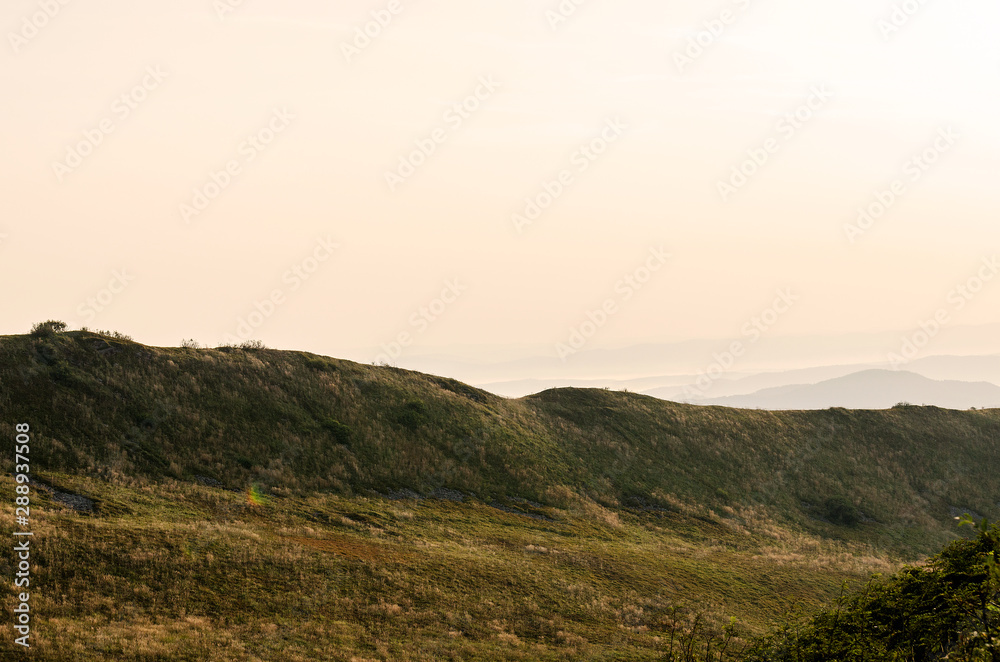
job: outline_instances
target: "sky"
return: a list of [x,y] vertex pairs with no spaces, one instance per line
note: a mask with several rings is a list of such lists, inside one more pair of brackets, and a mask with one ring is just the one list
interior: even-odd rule
[[[419,357],[546,358],[546,365],[570,365],[588,351],[705,341],[810,345],[791,362],[820,364],[851,359],[830,346],[854,347],[862,336],[865,355],[888,356],[942,311],[941,330],[991,329],[1000,322],[1000,280],[997,273],[1000,130],[1000,9],[995,2],[738,0],[716,2],[399,0],[370,2],[211,0],[69,2],[8,0],[3,11],[0,78],[8,99],[0,107],[4,214],[0,218],[0,272],[5,283],[2,333],[22,333],[42,318],[127,333],[148,345],[175,346],[188,337],[208,346],[254,338],[274,347],[444,371],[454,364]],[[963,348],[927,331],[924,354]],[[705,365],[714,355],[700,345],[690,364]],[[528,361],[521,377],[545,377]],[[974,351],[1000,352],[984,341]]]

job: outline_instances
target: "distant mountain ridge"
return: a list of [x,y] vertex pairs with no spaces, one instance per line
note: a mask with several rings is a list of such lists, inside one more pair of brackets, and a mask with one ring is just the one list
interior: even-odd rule
[[[686,389],[697,382],[700,375],[694,372],[664,370],[646,376],[623,378],[586,376],[572,377],[521,378],[496,381],[472,380],[473,385],[504,397],[520,397],[546,389],[564,387],[625,389],[668,400],[686,400]],[[705,397],[714,399],[727,396],[748,395],[763,389],[791,385],[798,386],[812,384],[868,370],[878,370],[891,368],[887,361],[875,362],[831,364],[807,364],[803,367],[780,369],[736,369],[726,372],[713,382]],[[1000,355],[934,355],[912,360],[904,370],[934,380],[950,380],[966,382],[987,382],[1000,385]],[[535,374],[529,365],[521,367],[525,374]],[[647,367],[658,368],[655,364]]]
[[743,408],[755,408],[775,410],[811,410],[838,407],[853,409],[887,409],[901,402],[919,405],[930,405],[951,409],[987,408],[1000,407],[1000,386],[987,382],[970,382],[951,380],[934,380],[912,372],[873,369],[858,372],[813,384],[798,384],[767,388],[748,394],[705,399],[697,403]]

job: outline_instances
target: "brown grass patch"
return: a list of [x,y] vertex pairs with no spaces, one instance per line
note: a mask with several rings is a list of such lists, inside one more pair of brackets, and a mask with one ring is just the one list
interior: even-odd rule
[[370,543],[360,540],[343,537],[322,539],[293,536],[287,536],[286,539],[306,547],[333,554],[352,560],[375,563],[397,562],[411,558],[413,553],[392,549],[385,545]]

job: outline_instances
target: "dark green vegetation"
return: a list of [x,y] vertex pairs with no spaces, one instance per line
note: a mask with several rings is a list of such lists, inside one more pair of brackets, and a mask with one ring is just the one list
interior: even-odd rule
[[864,590],[839,599],[834,607],[804,622],[787,626],[780,632],[757,641],[747,653],[745,661],[804,662],[839,660],[846,662],[906,660],[918,661],[942,659],[1000,661],[1000,565],[996,562],[1000,548],[1000,528],[982,520],[976,540],[954,541],[922,567],[908,567],[886,580],[873,579]]
[[[62,491],[87,496],[97,503],[92,514],[76,513],[37,491],[38,566],[40,659],[655,660],[665,655],[671,635],[694,627],[692,608],[706,613],[697,628],[720,643],[729,616],[737,616],[744,631],[758,633],[796,602],[817,607],[834,599],[845,579],[862,587],[872,571],[892,572],[901,561],[932,553],[957,535],[952,514],[967,511],[997,518],[1000,412],[908,407],[882,411],[765,412],[682,405],[624,392],[562,388],[511,401],[441,377],[263,348],[151,348],[120,336],[42,326],[30,335],[0,338],[0,436],[13,440],[15,422],[32,425],[32,470]],[[12,497],[1,501],[5,531],[13,525]],[[271,499],[248,504],[245,492],[254,484]],[[13,481],[3,477],[1,494],[13,495]],[[3,600],[9,614],[14,594],[5,587]]]

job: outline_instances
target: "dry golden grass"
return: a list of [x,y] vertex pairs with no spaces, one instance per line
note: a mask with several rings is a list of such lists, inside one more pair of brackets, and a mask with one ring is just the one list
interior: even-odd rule
[[[175,481],[107,483],[69,475],[48,475],[54,484],[87,492],[105,507],[94,515],[82,515],[53,503],[45,494],[34,495],[36,637],[34,660],[364,660],[426,662],[445,659],[521,661],[599,659],[613,651],[636,660],[658,660],[665,644],[663,631],[675,606],[704,610],[713,628],[735,615],[753,632],[797,601],[815,605],[835,595],[842,580],[861,582],[873,571],[886,571],[896,564],[855,543],[829,541],[746,514],[739,526],[672,513],[646,514],[573,504],[567,509],[544,509],[549,521],[508,513],[480,503],[460,504],[436,500],[406,501],[314,495],[304,498],[274,498],[264,506],[248,506],[242,494]],[[14,522],[10,505],[0,506],[0,524],[8,531]],[[14,594],[6,585],[1,602],[9,614]],[[0,491],[11,491],[12,479],[2,477]]]

